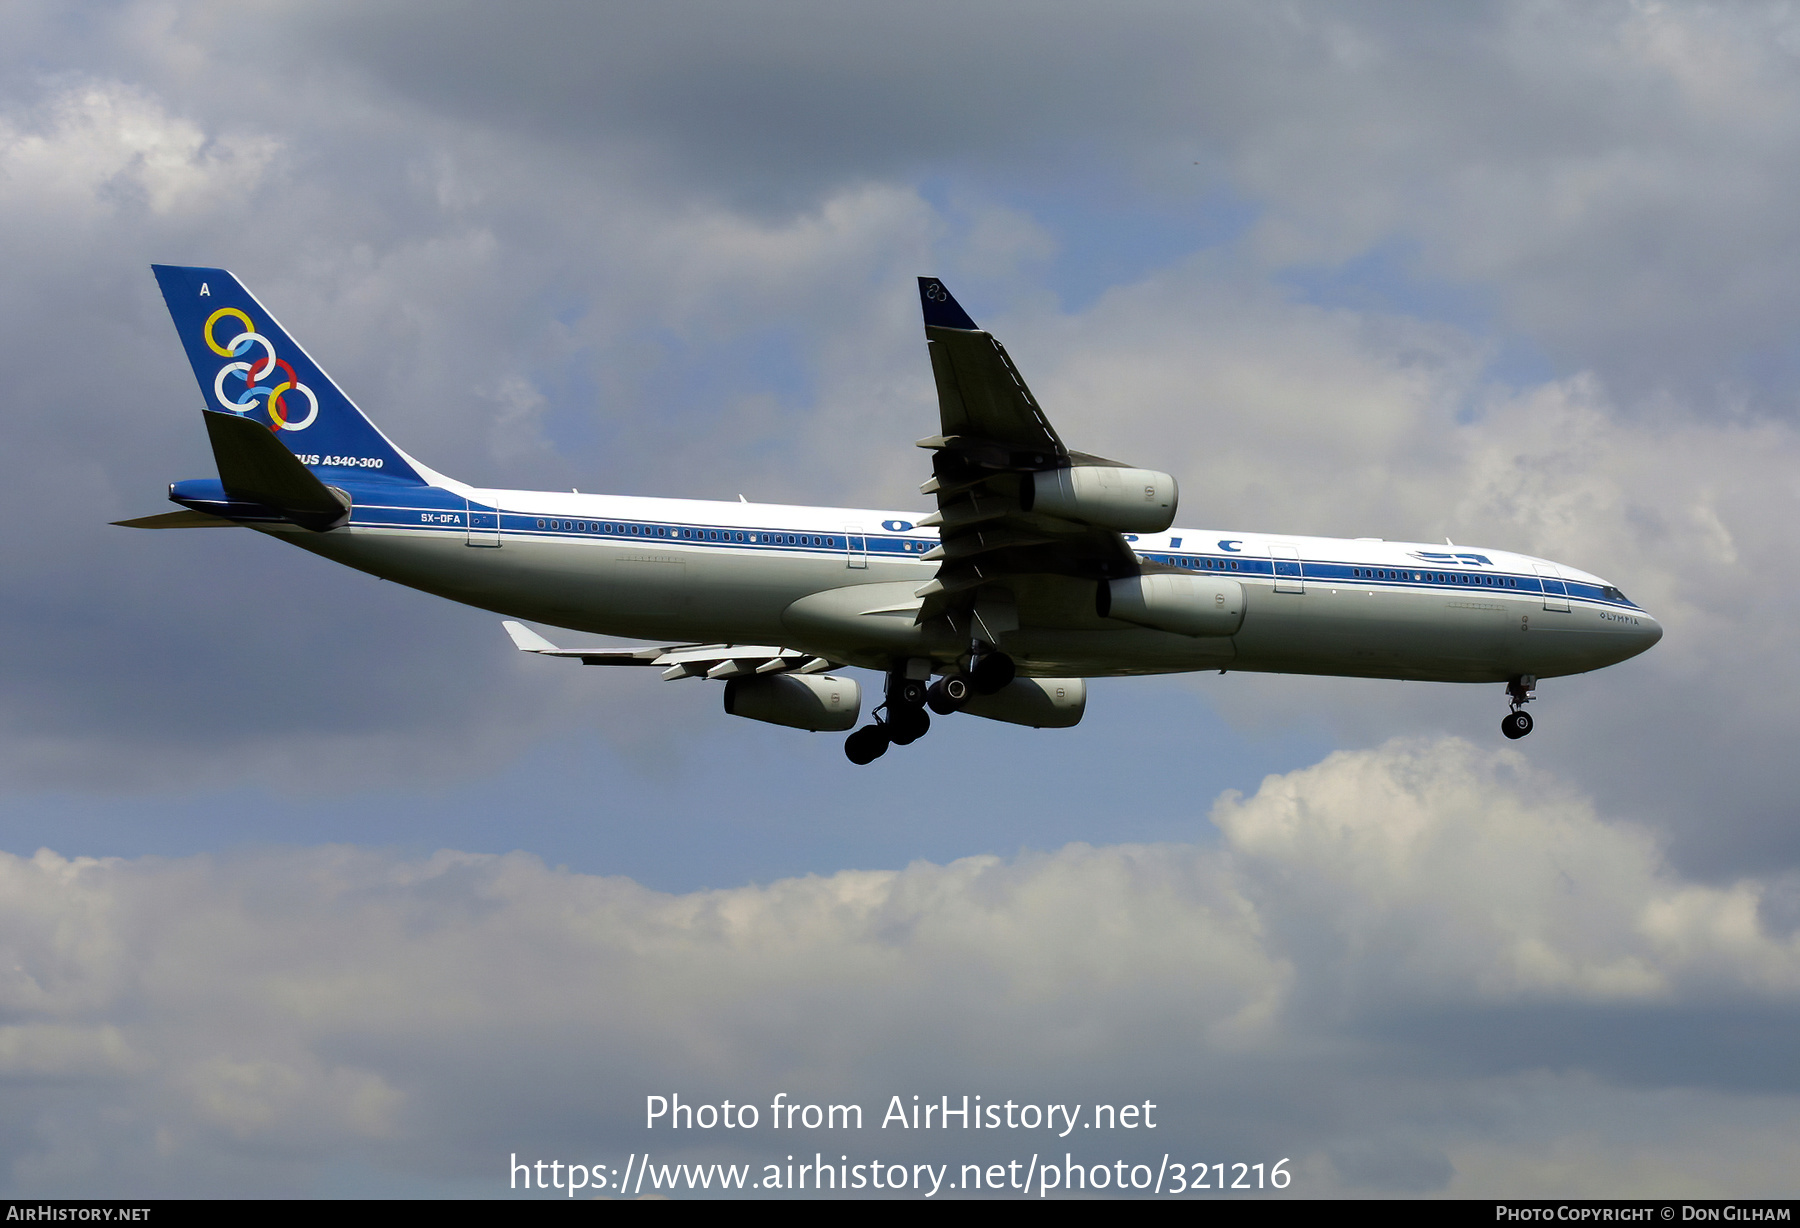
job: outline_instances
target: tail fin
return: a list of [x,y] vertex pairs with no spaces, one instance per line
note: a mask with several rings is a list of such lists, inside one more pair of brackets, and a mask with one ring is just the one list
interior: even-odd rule
[[411,459],[392,444],[360,411],[231,273],[223,269],[154,265],[153,269],[209,409],[261,423],[309,468],[342,478],[381,478],[423,484],[427,481]]

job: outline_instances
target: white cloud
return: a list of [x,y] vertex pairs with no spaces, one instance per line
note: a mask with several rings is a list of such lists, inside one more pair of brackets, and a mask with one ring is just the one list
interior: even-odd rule
[[1248,803],[1226,797],[1213,814],[1251,878],[1280,899],[1280,913],[1306,937],[1314,978],[1339,980],[1347,1003],[1374,1010],[1438,999],[1505,1001],[1553,999],[1593,1002],[1680,1001],[1714,984],[1753,994],[1789,995],[1800,988],[1800,944],[1764,933],[1758,907],[1763,890],[1753,879],[1722,887],[1679,883],[1665,868],[1654,838],[1642,829],[1603,823],[1586,800],[1536,771],[1516,752],[1481,752],[1455,741],[1424,744],[1393,743],[1374,753],[1339,752],[1313,768],[1270,779]]
[[31,113],[0,118],[0,208],[66,215],[70,209],[83,214],[137,202],[157,216],[208,208],[218,199],[242,196],[254,190],[280,152],[280,144],[265,135],[207,135],[197,123],[170,114],[160,101],[139,89],[117,82],[93,82],[57,92]]
[[[1800,1101],[1784,1082],[1753,1098],[1738,1090],[1770,1057],[1753,1041],[1721,1062],[1680,1059],[1651,1073],[1552,1033],[1535,1053],[1496,1058],[1486,1034],[1548,1018],[1606,1026],[1606,1011],[1633,1010],[1640,1033],[1678,1024],[1716,1030],[1800,1009],[1800,946],[1758,922],[1759,881],[1714,887],[1679,879],[1643,830],[1598,818],[1590,802],[1506,753],[1449,740],[1343,753],[1216,805],[1222,846],[1083,847],[666,896],[623,880],[549,871],[532,857],[443,853],[419,862],[345,848],[172,861],[0,858],[1,989],[0,1079],[74,1081],[61,1099],[7,1098],[0,1134],[45,1137],[90,1116],[100,1154],[14,1149],[10,1194],[131,1187],[184,1193],[240,1151],[277,1163],[301,1187],[313,1165],[354,1154],[390,1173],[488,1165],[524,1141],[573,1154],[644,1146],[635,1118],[646,1090],[766,1101],[774,1091],[882,1106],[894,1092],[954,1090],[1084,1101],[1146,1086],[1186,1145],[1220,1111],[1291,1150],[1318,1194],[1351,1185],[1517,1194],[1567,1187],[1546,1165],[1543,1142],[1628,1122],[1650,1096],[1706,1096],[1719,1108],[1691,1128],[1670,1124],[1655,1148],[1690,1147],[1675,1175],[1732,1172],[1740,1194],[1783,1181],[1792,1146],[1732,1152],[1740,1119],[1800,1120]],[[1407,1104],[1435,1100],[1441,1136],[1394,1169],[1363,1155],[1356,1140],[1411,1131]],[[1437,1014],[1459,1020],[1402,1086],[1382,1074],[1414,1021]],[[1612,1146],[1606,1170],[1633,1181],[1630,1156]],[[1354,1125],[1330,1107],[1349,1094],[1364,1100]],[[871,1132],[852,1145],[903,1146]]]

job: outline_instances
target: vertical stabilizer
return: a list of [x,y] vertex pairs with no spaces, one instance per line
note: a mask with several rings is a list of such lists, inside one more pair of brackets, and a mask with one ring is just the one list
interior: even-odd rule
[[205,409],[261,423],[306,466],[328,480],[377,478],[422,484],[427,481],[414,462],[385,437],[230,272],[221,268],[152,266],[204,396]]

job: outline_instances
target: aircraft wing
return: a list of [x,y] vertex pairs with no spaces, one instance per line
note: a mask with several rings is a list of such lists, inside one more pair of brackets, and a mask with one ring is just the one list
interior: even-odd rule
[[937,497],[938,511],[919,522],[940,528],[940,545],[924,557],[941,561],[936,577],[920,589],[919,622],[974,610],[978,590],[1004,585],[1009,577],[1049,574],[1096,580],[1138,574],[1141,565],[1120,532],[1028,510],[1029,497],[1021,498],[1030,475],[1085,465],[1113,466],[1117,463],[1066,449],[1001,344],[975,324],[937,278],[919,278],[925,330],[940,403],[941,434],[918,441],[920,447],[933,450],[933,476],[920,491]]
[[747,675],[785,672],[816,673],[835,667],[833,662],[802,651],[772,646],[722,645],[684,645],[613,650],[560,648],[520,623],[508,620],[502,623],[519,650],[547,656],[576,659],[587,665],[663,667],[663,679],[673,681],[688,677],[723,679]]

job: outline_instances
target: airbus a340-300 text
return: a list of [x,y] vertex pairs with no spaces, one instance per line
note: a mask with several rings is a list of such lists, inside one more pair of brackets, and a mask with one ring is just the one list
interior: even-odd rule
[[[665,679],[722,679],[726,713],[801,729],[848,731],[847,757],[862,764],[926,734],[932,718],[959,712],[1034,727],[1072,727],[1085,712],[1086,679],[1211,669],[1505,684],[1507,737],[1531,732],[1527,704],[1539,679],[1603,668],[1647,650],[1662,636],[1659,623],[1605,579],[1557,562],[1496,549],[1176,528],[1175,477],[1075,451],[1064,445],[1003,347],[972,321],[938,279],[919,279],[926,343],[940,407],[939,433],[918,442],[931,453],[930,512],[810,507],[477,488],[437,473],[391,444],[227,270],[157,265],[154,270],[201,389],[219,478],[175,482],[168,495],[185,510],[120,523],[147,528],[245,525],[360,570],[463,603],[559,628],[657,641],[632,649],[560,648],[516,620],[504,623],[518,649],[595,664],[657,668]],[[860,730],[861,692],[849,665],[883,674],[884,692]]]

